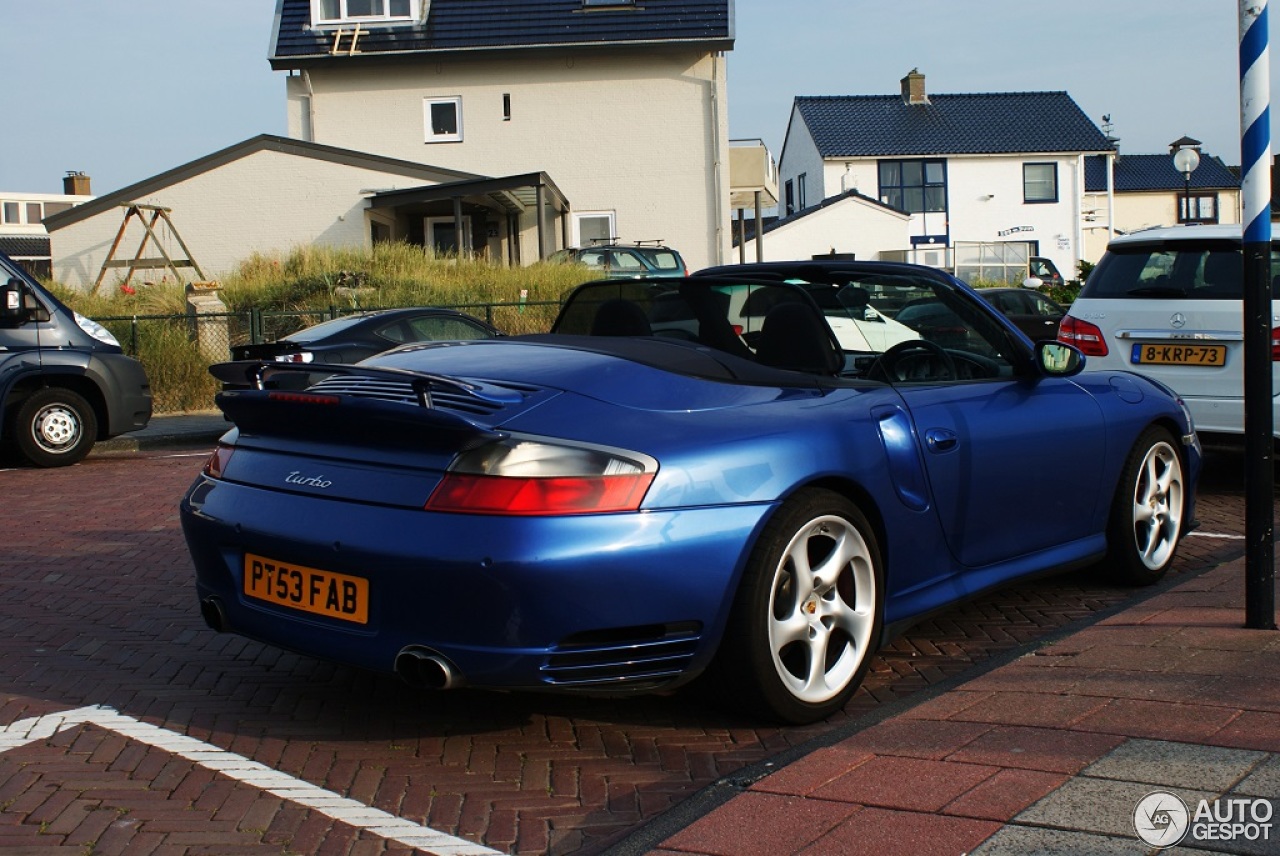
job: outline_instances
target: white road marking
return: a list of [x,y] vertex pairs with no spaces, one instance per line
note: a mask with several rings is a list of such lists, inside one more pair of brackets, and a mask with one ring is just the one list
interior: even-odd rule
[[89,723],[168,752],[235,780],[304,806],[327,817],[436,856],[501,856],[501,852],[426,827],[321,788],[205,742],[143,722],[104,706],[91,706],[22,720],[0,728],[0,752],[50,738],[60,731]]
[[1235,540],[1245,540],[1245,535],[1225,533],[1217,533],[1194,531],[1186,534],[1190,536],[1211,538]]

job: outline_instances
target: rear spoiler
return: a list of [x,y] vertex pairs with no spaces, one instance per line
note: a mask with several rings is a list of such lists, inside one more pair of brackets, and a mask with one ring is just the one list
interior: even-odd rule
[[[209,370],[216,379],[240,388],[223,390],[215,398],[215,403],[243,434],[265,435],[323,441],[340,438],[346,443],[354,439],[375,446],[474,446],[506,435],[456,412],[437,409],[432,402],[432,387],[500,406],[516,404],[524,399],[515,391],[443,376],[396,369],[333,364],[321,366],[254,361],[239,361],[212,365]],[[274,389],[267,386],[274,375],[343,375],[397,381],[413,388],[415,403],[389,401],[363,396],[298,389]]]

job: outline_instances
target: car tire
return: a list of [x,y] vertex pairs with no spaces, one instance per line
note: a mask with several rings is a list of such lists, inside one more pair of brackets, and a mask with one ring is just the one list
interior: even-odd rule
[[1135,444],[1122,471],[1110,514],[1106,567],[1109,573],[1124,583],[1134,585],[1150,585],[1159,581],[1167,571],[1184,530],[1185,498],[1186,486],[1182,460],[1174,438],[1167,429],[1154,426],[1145,430]]
[[58,388],[45,388],[36,391],[22,402],[14,417],[12,435],[19,452],[33,465],[46,468],[71,465],[85,459],[97,439],[97,418],[93,409],[82,396],[70,390]]
[[880,637],[884,595],[883,570],[876,534],[863,513],[849,499],[830,491],[810,488],[789,499],[768,522],[748,560],[713,672],[719,698],[754,715],[797,725],[824,719],[842,708],[863,680]]

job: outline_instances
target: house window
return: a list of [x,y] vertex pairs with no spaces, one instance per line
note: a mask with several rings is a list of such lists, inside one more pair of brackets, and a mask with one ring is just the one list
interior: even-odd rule
[[789,179],[785,181],[784,190],[785,214],[788,215],[795,213],[794,188],[793,180]]
[[1024,181],[1024,203],[1053,203],[1058,201],[1057,165],[1053,163],[1028,163],[1023,165]]
[[615,239],[615,213],[611,211],[596,211],[575,213],[573,219],[573,230],[572,241],[574,246],[585,247],[595,244],[610,243]]
[[429,143],[436,142],[453,142],[463,140],[461,97],[449,97],[447,98],[428,98],[424,100],[425,141]]
[[397,23],[416,20],[421,10],[423,0],[312,0],[312,21],[318,25]]
[[878,162],[879,199],[885,204],[910,213],[941,212],[945,210],[946,194],[945,168],[943,160],[894,160]]
[[798,209],[802,211],[807,207],[806,191],[807,181],[807,173],[801,173],[797,178],[797,200]]
[[20,223],[20,203],[7,201],[3,203],[3,222],[7,224],[15,224]]
[[1192,193],[1189,197],[1185,194],[1179,194],[1178,199],[1178,223],[1218,223],[1218,202],[1216,193]]

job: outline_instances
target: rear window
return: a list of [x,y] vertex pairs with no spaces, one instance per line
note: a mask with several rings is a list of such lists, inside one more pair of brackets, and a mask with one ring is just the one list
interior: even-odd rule
[[[1113,245],[1089,277],[1079,297],[1083,299],[1158,298],[1201,300],[1241,299],[1243,291],[1243,258],[1239,243],[1228,241],[1167,241],[1161,242]],[[1280,255],[1272,248],[1272,270],[1280,273]],[[1278,284],[1273,278],[1272,299],[1280,299]]]
[[663,248],[648,248],[642,247],[635,250],[642,255],[657,269],[667,271],[683,270],[683,264],[679,255],[674,251]]

